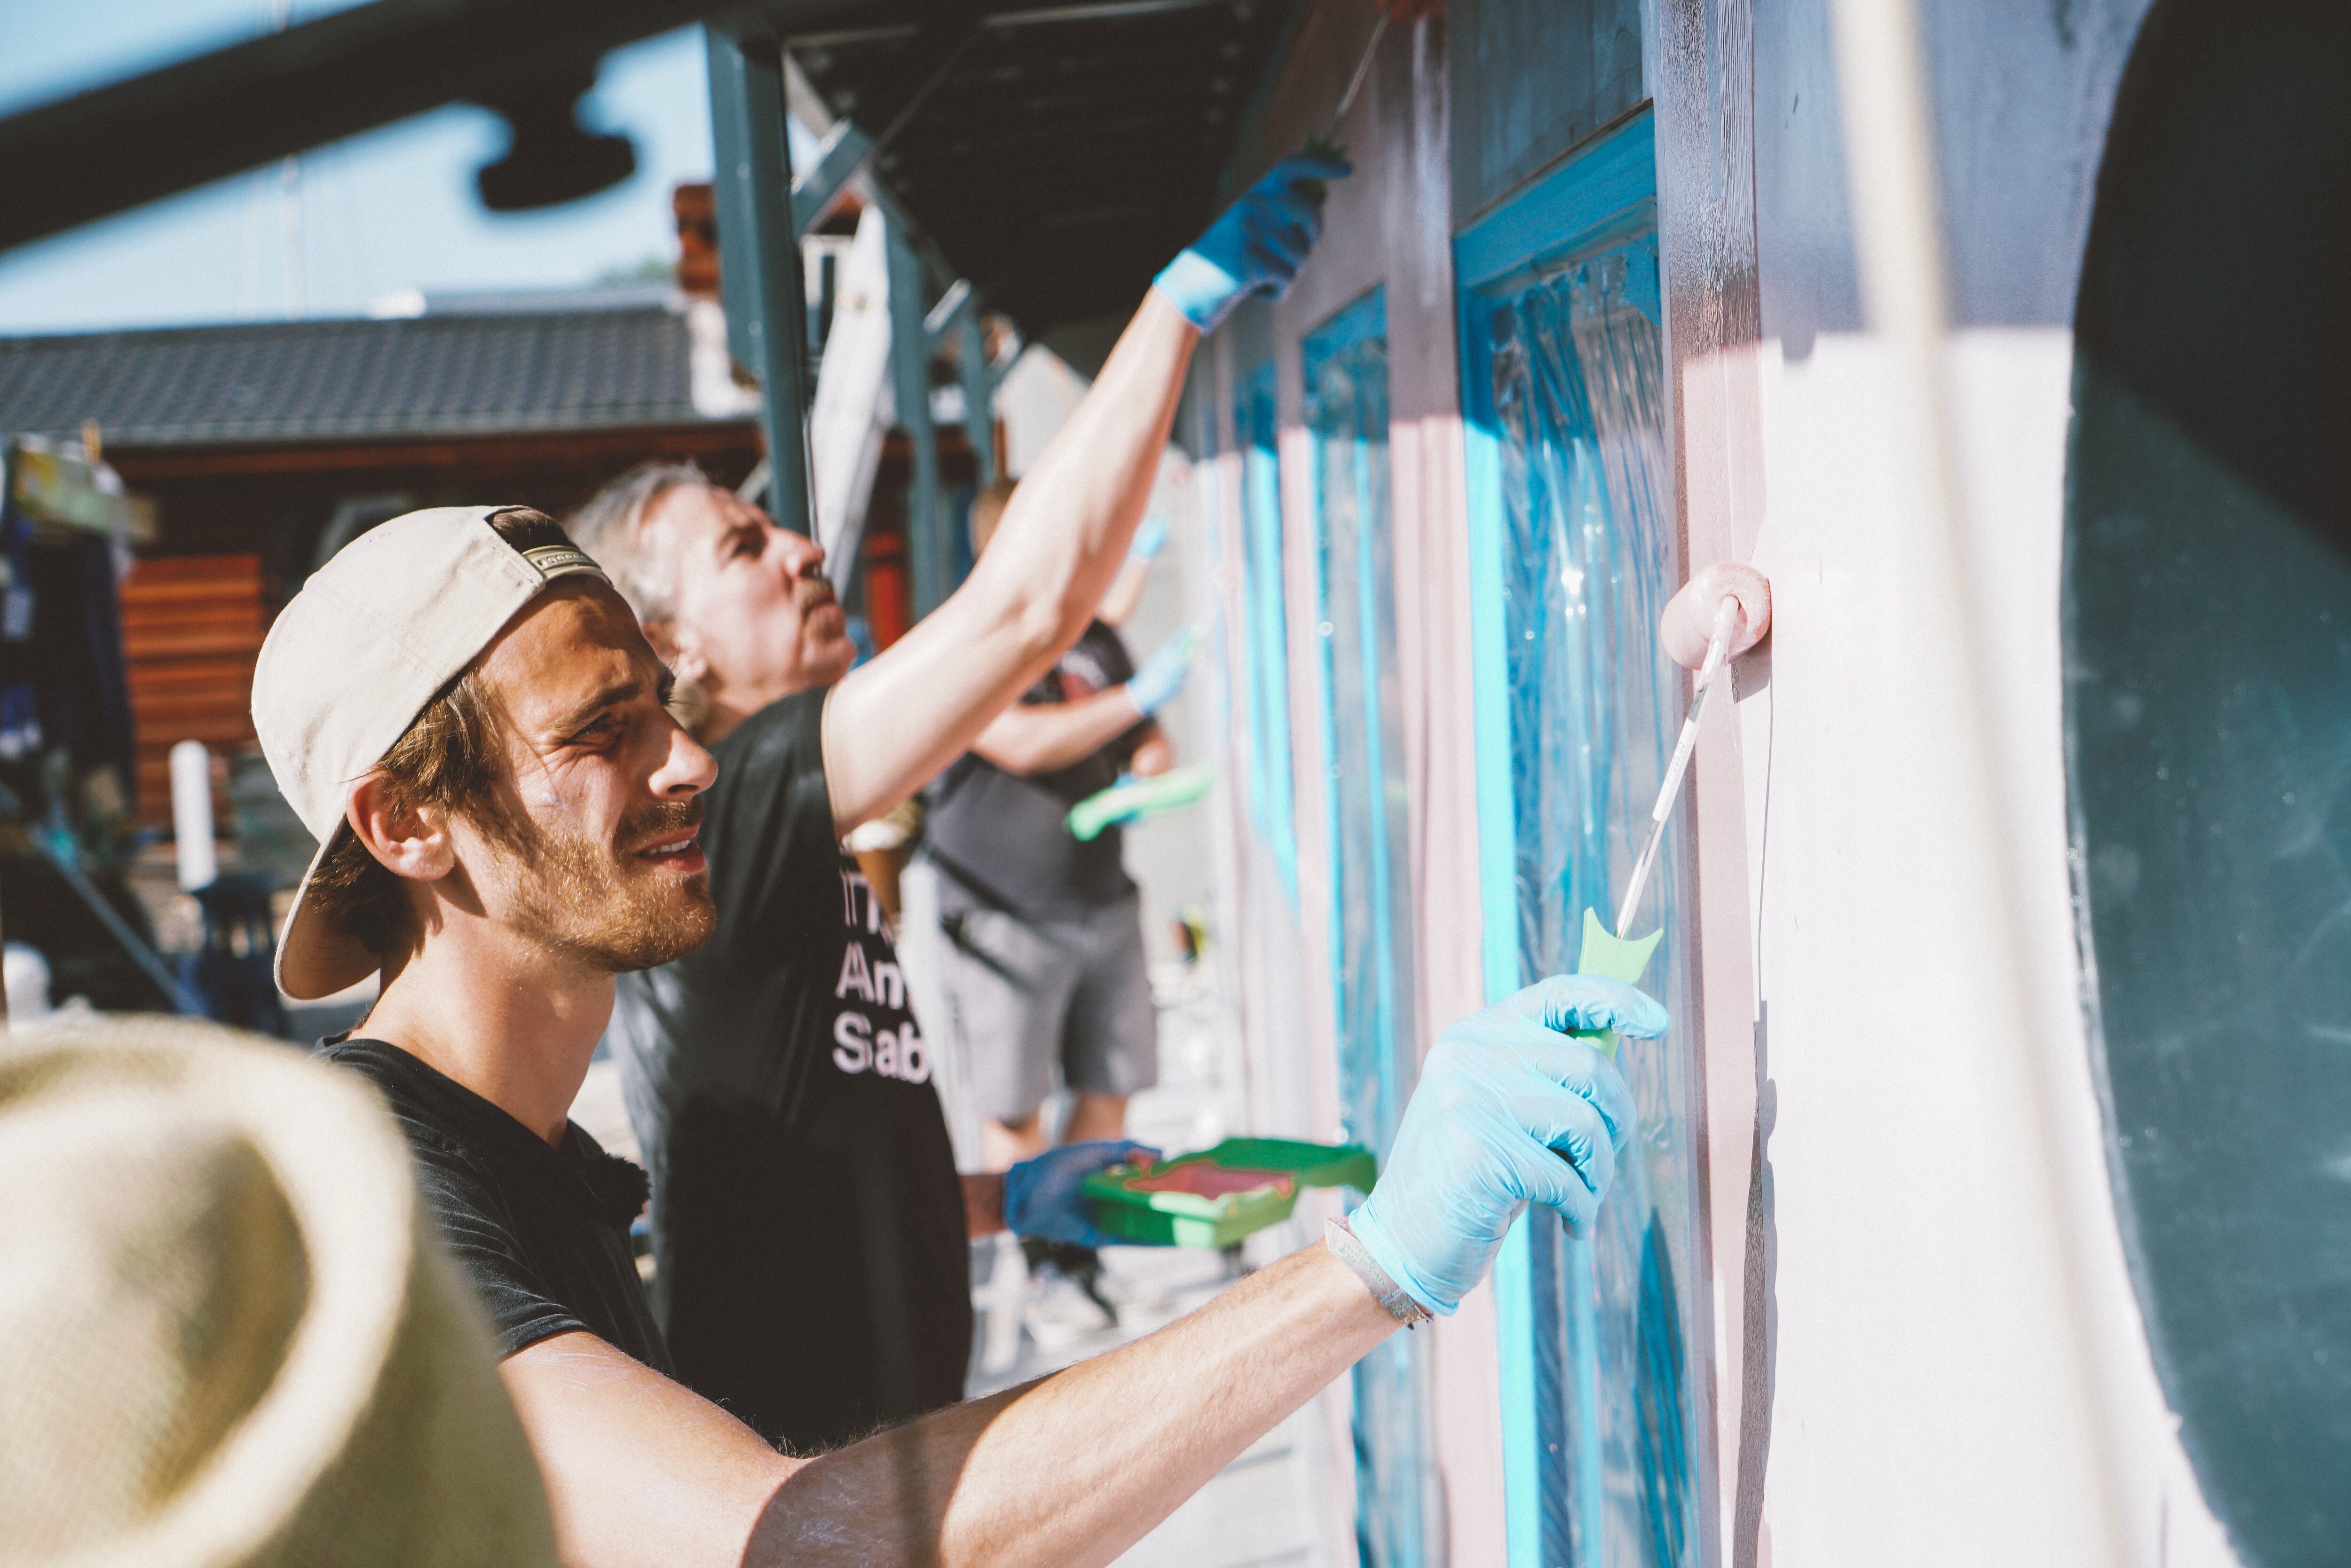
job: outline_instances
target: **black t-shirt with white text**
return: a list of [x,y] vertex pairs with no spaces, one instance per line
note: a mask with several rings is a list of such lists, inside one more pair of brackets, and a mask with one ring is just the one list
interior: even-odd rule
[[755,714],[711,747],[719,766],[701,832],[718,920],[712,940],[673,964],[621,977],[610,1041],[652,1180],[653,1303],[681,1379],[770,1438],[803,1453],[961,1398],[972,1328],[962,1190],[924,1041],[878,900],[836,838],[821,751],[822,689],[791,695]]
[[384,1095],[408,1140],[422,1198],[487,1311],[505,1355],[559,1334],[584,1330],[659,1372],[672,1371],[634,1265],[628,1230],[647,1199],[646,1176],[635,1165],[606,1152],[578,1125],[567,1123],[562,1145],[551,1145],[503,1109],[395,1046],[362,1038],[324,1043],[319,1056],[367,1076]]

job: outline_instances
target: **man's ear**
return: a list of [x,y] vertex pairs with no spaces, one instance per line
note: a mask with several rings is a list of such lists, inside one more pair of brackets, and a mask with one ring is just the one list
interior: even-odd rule
[[711,671],[708,661],[691,634],[682,635],[674,618],[643,623],[643,630],[656,655],[670,671],[679,685],[700,685]]
[[380,863],[402,878],[429,882],[443,879],[456,866],[456,853],[444,814],[434,809],[408,807],[397,800],[388,780],[380,773],[370,773],[353,788],[346,808],[346,821],[361,844]]

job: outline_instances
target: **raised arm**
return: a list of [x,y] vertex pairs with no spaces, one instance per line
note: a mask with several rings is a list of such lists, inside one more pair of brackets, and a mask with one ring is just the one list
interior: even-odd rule
[[1025,1388],[935,1413],[814,1460],[779,1457],[726,1414],[585,1333],[558,1336],[507,1359],[503,1375],[540,1459],[566,1563],[576,1568],[680,1568],[928,1563],[946,1568],[1070,1568],[1109,1562],[1271,1427],[1397,1327],[1384,1298],[1448,1314],[1485,1274],[1509,1228],[1530,1200],[1558,1210],[1580,1234],[1593,1220],[1635,1122],[1631,1093],[1611,1061],[1566,1030],[1612,1028],[1635,1040],[1662,1032],[1666,1015],[1654,1000],[1614,982],[1573,976],[1543,982],[1448,1029],[1429,1055],[1376,1189],[1350,1219],[1362,1268],[1313,1246],[1242,1281],[1206,1308],[1147,1338]]
[[1325,159],[1286,159],[1161,273],[1078,409],[1016,489],[995,536],[965,585],[883,654],[844,677],[829,696],[823,722],[826,770],[837,826],[843,832],[901,801],[966,749],[991,719],[1039,677],[1086,627],[1125,558],[1169,434],[1192,352],[1200,337],[1249,293],[1280,294],[1294,276],[1319,228],[1320,182],[1344,175],[1347,166]]

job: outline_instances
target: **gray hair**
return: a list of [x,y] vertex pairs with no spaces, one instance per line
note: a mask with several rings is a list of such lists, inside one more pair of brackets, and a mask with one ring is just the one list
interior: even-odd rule
[[713,481],[693,462],[657,459],[638,465],[603,486],[567,519],[566,529],[574,542],[599,563],[643,623],[667,622],[675,617],[676,574],[674,563],[661,551],[645,549],[642,528],[654,503],[668,491],[684,486],[709,486]]

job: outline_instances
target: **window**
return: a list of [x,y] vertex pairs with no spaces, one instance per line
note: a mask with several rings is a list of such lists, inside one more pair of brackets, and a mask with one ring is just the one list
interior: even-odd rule
[[[1656,620],[1681,577],[1671,486],[1648,119],[1643,116],[1530,188],[1458,239],[1473,556],[1489,988],[1499,994],[1536,977],[1575,968],[1584,909],[1614,921],[1614,895],[1645,841],[1650,808],[1683,713],[1685,681],[1658,644]],[[1692,1482],[1697,1458],[1688,1285],[1698,1250],[1694,1039],[1684,1031],[1655,1043],[1628,1042],[1618,1058],[1640,1105],[1641,1129],[1589,1239],[1572,1240],[1547,1213],[1523,1220],[1496,1279],[1502,1312],[1512,1563],[1674,1566],[1700,1560]],[[1693,1016],[1692,925],[1680,908],[1682,835],[1669,831],[1635,931],[1664,930],[1644,984],[1683,1019]]]

